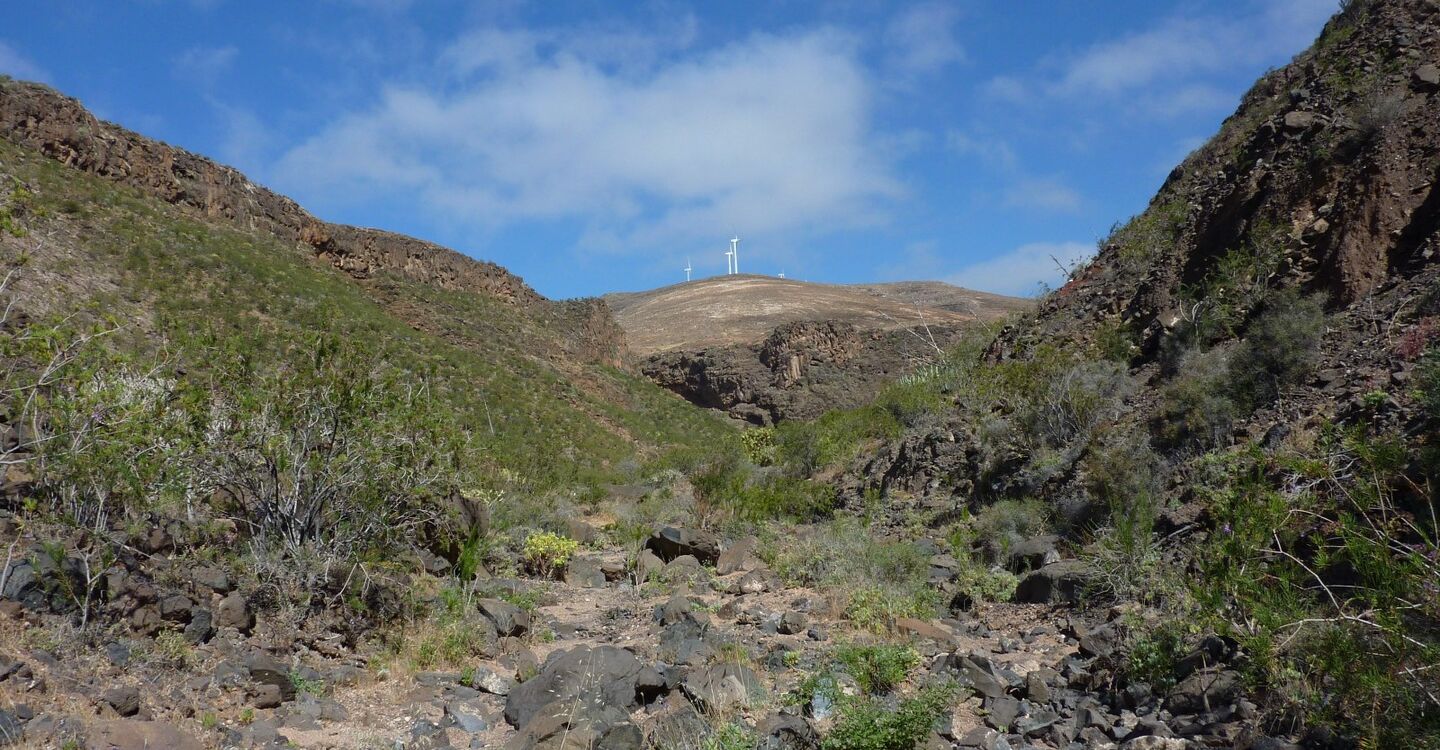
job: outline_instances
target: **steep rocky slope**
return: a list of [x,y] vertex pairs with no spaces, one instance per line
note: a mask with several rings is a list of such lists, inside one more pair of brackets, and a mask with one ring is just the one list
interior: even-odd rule
[[839,480],[844,503],[862,509],[881,496],[938,526],[991,511],[1051,530],[1070,559],[1050,563],[1021,582],[1015,596],[1026,601],[1086,597],[1132,609],[1129,636],[1118,639],[1130,666],[1114,675],[1113,710],[1191,673],[1175,646],[1213,637],[1227,644],[1201,672],[1235,690],[1218,711],[1230,711],[1235,693],[1247,692],[1259,709],[1257,727],[1286,739],[1278,745],[1190,736],[1190,719],[1168,703],[1153,715],[1198,747],[1436,747],[1440,740],[1440,706],[1433,664],[1440,647],[1440,532],[1434,526],[1440,494],[1440,4],[1428,0],[1360,0],[1344,3],[1312,48],[1259,80],[1213,138],[1176,168],[1147,208],[1106,238],[1098,255],[1028,316],[1003,330],[978,357],[949,360],[913,385],[946,407],[911,415],[901,435],[882,434],[854,457]]
[[[1440,252],[1436,239],[1440,210],[1440,96],[1440,43],[1434,32],[1440,7],[1422,2],[1353,2],[1329,24],[1313,48],[1257,81],[1219,133],[1173,171],[1146,211],[1104,243],[1098,257],[1046,302],[1031,337],[1091,333],[1101,322],[1117,320],[1134,329],[1141,350],[1151,356],[1176,323],[1222,304],[1220,283],[1240,273],[1271,286],[1286,286],[1325,294],[1331,309],[1353,308],[1389,286],[1430,272]],[[1230,303],[1244,304],[1232,287]]]
[[830,285],[743,275],[711,278],[640,293],[613,294],[606,297],[647,377],[698,405],[723,411],[759,425],[785,419],[812,419],[828,409],[864,403],[882,385],[921,364],[933,361],[970,323],[990,321],[1031,307],[1030,301],[968,290],[937,282],[860,285]]
[[432,243],[386,231],[333,224],[316,219],[292,200],[254,183],[236,170],[190,152],[145,137],[117,125],[99,120],[77,101],[40,84],[8,80],[0,82],[0,132],[6,140],[38,152],[67,166],[146,193],[206,220],[223,222],[246,232],[262,234],[303,250],[360,281],[385,273],[441,289],[488,295],[515,307],[561,333],[566,353],[598,361],[619,362],[624,346],[623,337],[597,301],[555,303],[543,298],[516,276],[493,263],[479,261]]

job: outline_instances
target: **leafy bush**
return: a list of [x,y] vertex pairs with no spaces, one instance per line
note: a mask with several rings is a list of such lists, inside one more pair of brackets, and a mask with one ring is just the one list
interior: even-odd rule
[[705,738],[701,744],[701,750],[751,750],[757,747],[759,743],[754,731],[746,727],[743,723],[731,721],[723,724]]
[[810,476],[820,469],[852,460],[867,441],[898,437],[901,431],[901,424],[891,412],[877,405],[872,405],[851,410],[838,410],[829,412],[813,422],[785,422],[776,428],[775,437],[777,444],[776,455],[780,463],[799,476]]
[[747,430],[741,434],[740,439],[745,458],[757,466],[770,466],[774,461],[777,448],[774,429],[769,427],[761,427]]
[[1308,374],[1314,363],[1325,324],[1324,311],[1319,301],[1312,297],[1302,297],[1291,290],[1273,294],[1245,332],[1245,337],[1230,363],[1230,378],[1235,399],[1250,409],[1274,401],[1283,387],[1297,382]]
[[877,631],[887,629],[896,617],[934,617],[940,604],[938,593],[929,583],[929,555],[913,542],[874,537],[856,518],[842,517],[822,526],[812,527],[801,535],[787,528],[773,526],[762,529],[759,553],[777,574],[795,584],[814,587],[826,592],[845,609],[849,618],[860,627]]
[[1112,227],[1110,234],[1098,243],[1101,250],[1114,247],[1122,272],[1132,272],[1143,267],[1152,259],[1175,245],[1179,238],[1187,218],[1187,207],[1184,201],[1177,200],[1150,206],[1145,212],[1133,217],[1126,224]]
[[549,532],[537,532],[527,537],[522,550],[522,557],[527,567],[536,574],[548,578],[565,569],[571,557],[579,548],[580,542]]
[[955,583],[958,591],[977,603],[1001,603],[1011,601],[1018,587],[1020,577],[1003,568],[995,567],[988,567],[962,559]]
[[244,360],[226,360],[216,368],[207,390],[214,395],[207,448],[202,462],[206,472],[259,544],[278,545],[292,555],[311,544],[340,557],[414,538],[425,524],[443,527],[431,498],[453,485],[460,439],[451,414],[437,408],[424,383],[376,366],[375,353],[358,344],[316,336],[302,354],[291,355],[283,366],[263,370]]
[[1136,333],[1131,325],[1120,321],[1107,321],[1096,326],[1092,344],[1095,354],[1101,359],[1127,365],[1139,351],[1135,343]]
[[1240,409],[1229,392],[1229,350],[1218,348],[1209,351],[1193,350],[1185,355],[1179,367],[1179,375],[1162,390],[1162,402],[1153,424],[1159,443],[1171,447],[1220,445],[1228,439]]
[[1044,534],[1049,530],[1048,509],[1044,503],[1035,499],[1019,500],[1001,500],[981,510],[972,520],[973,538],[983,546],[991,560],[1003,562],[1013,547],[1023,541]]
[[877,645],[849,645],[840,647],[835,654],[836,660],[845,667],[846,671],[866,694],[873,695],[887,693],[904,680],[921,662],[920,654],[909,646],[890,644]]
[[1430,414],[1433,418],[1440,419],[1440,347],[1432,347],[1422,358],[1417,368],[1417,381],[1419,402]]
[[755,472],[735,455],[722,454],[691,468],[691,480],[706,509],[730,519],[749,523],[778,519],[805,521],[828,515],[834,507],[835,492],[832,486],[807,479]]
[[1404,470],[1414,457],[1394,438],[1371,436],[1359,429],[1329,431],[1307,453],[1272,457],[1257,448],[1210,456],[1201,465],[1199,488],[1218,529],[1194,557],[1197,575],[1192,578],[1197,617],[1238,640],[1250,657],[1250,678],[1289,699],[1288,710],[1355,734],[1362,747],[1422,747],[1421,739],[1440,736],[1440,708],[1429,672],[1440,657],[1440,547],[1434,494],[1409,483]]
[[1024,412],[1029,441],[1033,445],[1051,447],[1065,446],[1078,437],[1085,435],[1100,421],[1111,416],[1131,390],[1131,385],[1122,366],[1113,362],[1081,362],[1054,374],[1025,406]]
[[1174,587],[1166,574],[1168,568],[1161,556],[1158,542],[1153,535],[1154,522],[1161,507],[1163,464],[1142,435],[1125,435],[1110,439],[1095,448],[1083,464],[1087,478],[1087,491],[1098,500],[1105,513],[1103,526],[1096,531],[1094,540],[1082,555],[1097,573],[1095,581],[1099,593],[1121,600],[1154,601],[1171,593]]
[[952,700],[955,691],[949,686],[938,685],[925,688],[914,696],[902,699],[893,707],[876,698],[848,698],[841,702],[838,720],[821,745],[824,750],[910,750],[919,746]]
[[867,586],[850,591],[845,611],[845,617],[858,627],[875,632],[882,632],[890,629],[898,618],[930,619],[936,615],[941,603],[938,591],[930,587],[899,589],[876,586]]

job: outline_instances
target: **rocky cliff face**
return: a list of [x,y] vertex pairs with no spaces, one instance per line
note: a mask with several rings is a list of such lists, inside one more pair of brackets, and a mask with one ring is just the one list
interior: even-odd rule
[[[902,375],[916,364],[932,360],[938,354],[930,341],[909,330],[867,331],[849,323],[833,321],[799,321],[778,326],[759,344],[708,347],[694,351],[672,351],[655,354],[643,362],[642,371],[654,381],[698,405],[726,411],[733,416],[758,425],[769,425],[783,419],[814,419],[830,409],[855,407],[871,401],[880,388]],[[930,326],[935,343],[942,349],[960,335],[960,326]]]
[[1386,285],[1432,267],[1440,253],[1440,140],[1434,124],[1440,121],[1440,4],[1426,0],[1353,3],[1331,21],[1314,47],[1258,81],[1218,134],[1173,171],[1146,211],[1109,239],[1096,259],[1045,304],[1032,339],[1090,331],[1100,321],[1118,319],[1138,333],[1142,351],[1152,355],[1175,324],[1223,304],[1245,305],[1244,299],[1223,299],[1222,285],[1244,275],[1253,283],[1325,294],[1332,310],[1358,303]]
[[571,354],[582,354],[594,360],[619,363],[624,346],[624,335],[601,303],[552,303],[533,290],[520,278],[494,263],[476,260],[439,245],[392,232],[329,223],[312,216],[292,200],[256,184],[236,170],[190,152],[156,141],[95,117],[80,102],[36,83],[0,81],[0,134],[12,142],[36,150],[72,168],[91,173],[143,191],[212,220],[225,221],[250,231],[262,231],[287,241],[360,281],[382,274],[394,274],[443,289],[484,294],[524,310],[547,322],[578,324],[561,332]]

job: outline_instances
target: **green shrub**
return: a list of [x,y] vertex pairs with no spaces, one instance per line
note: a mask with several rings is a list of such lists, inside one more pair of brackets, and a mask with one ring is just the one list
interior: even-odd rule
[[866,694],[873,695],[887,693],[903,681],[921,662],[920,654],[909,646],[890,644],[877,645],[849,645],[840,647],[835,654],[836,660],[845,667],[846,671]]
[[889,630],[898,618],[930,619],[937,615],[941,603],[938,591],[928,587],[917,587],[898,589],[876,586],[867,586],[850,591],[844,616],[858,627],[874,632],[883,632]]
[[1002,563],[1013,547],[1023,541],[1045,533],[1051,528],[1048,520],[1049,510],[1043,502],[1033,498],[1022,500],[1001,500],[982,509],[971,521],[975,539],[985,548],[990,559]]
[[1185,355],[1179,367],[1179,375],[1163,389],[1161,405],[1153,422],[1153,427],[1160,444],[1172,447],[1193,446],[1207,447],[1223,444],[1229,437],[1240,409],[1230,394],[1229,350],[1217,348],[1209,351],[1193,350]]
[[747,430],[740,435],[740,440],[745,457],[752,463],[758,466],[769,466],[774,462],[777,447],[774,429],[769,427],[761,427]]
[[742,723],[732,721],[725,723],[706,736],[701,744],[701,750],[752,750],[759,745],[759,741],[754,732]]
[[455,481],[454,465],[462,442],[452,414],[437,407],[424,383],[378,365],[376,352],[361,344],[318,335],[277,367],[263,368],[246,359],[216,352],[221,359],[202,388],[211,398],[207,445],[201,461],[204,473],[229,500],[230,509],[262,545],[274,545],[293,555],[311,545],[341,557],[414,539],[426,525],[442,525],[431,496],[448,491]]
[[954,695],[954,689],[949,686],[938,685],[925,688],[914,696],[902,699],[893,707],[876,698],[848,698],[841,701],[838,720],[821,745],[824,750],[910,750],[919,746],[948,706]]
[[1114,247],[1121,271],[1128,273],[1144,268],[1151,259],[1173,247],[1178,240],[1188,217],[1188,208],[1184,201],[1177,200],[1153,205],[1124,224],[1112,227],[1110,234],[1098,243],[1101,250]]
[[1078,437],[1085,435],[1099,422],[1111,416],[1132,389],[1123,367],[1113,362],[1082,362],[1055,372],[1023,405],[1023,415],[1029,444],[1046,447],[1060,447],[1068,445]]
[[834,507],[835,492],[832,486],[806,479],[773,474],[758,474],[735,455],[723,454],[691,470],[691,478],[698,498],[703,500],[707,507],[731,519],[750,523],[778,519],[805,521],[828,515]]
[[1125,648],[1125,661],[1121,668],[1127,681],[1149,684],[1157,692],[1164,693],[1174,686],[1177,666],[1187,652],[1183,635],[1179,627],[1172,625],[1155,628],[1130,639]]
[[1127,365],[1139,352],[1136,342],[1136,333],[1131,325],[1117,320],[1108,320],[1096,326],[1092,343],[1095,354],[1101,359]]
[[875,537],[859,520],[852,517],[841,517],[821,526],[808,527],[803,534],[782,526],[769,526],[762,529],[759,553],[773,571],[791,583],[820,589],[846,605],[847,615],[858,627],[878,631],[887,630],[895,617],[934,617],[940,604],[938,592],[929,583],[930,555],[913,542]]
[[823,468],[849,462],[857,455],[862,445],[869,441],[899,437],[902,425],[891,412],[877,404],[856,409],[831,411],[812,422],[786,422],[777,427],[775,434],[777,445],[776,455],[780,463],[799,476],[809,476]]
[[1325,324],[1324,309],[1316,298],[1300,296],[1291,290],[1271,295],[1263,309],[1245,330],[1245,338],[1230,361],[1230,380],[1235,400],[1249,409],[1269,403],[1277,397],[1283,387],[1298,382],[1309,373],[1316,359]]
[[961,559],[961,568],[957,572],[956,589],[977,603],[1000,603],[1012,601],[1021,577],[1002,568],[996,567],[988,567]]
[[522,551],[522,558],[529,569],[536,574],[548,578],[553,576],[564,570],[572,556],[579,548],[580,542],[549,532],[538,532],[530,535],[525,540]]
[[1311,452],[1270,456],[1256,447],[1207,457],[1199,465],[1197,488],[1217,529],[1194,557],[1195,617],[1236,638],[1247,652],[1249,679],[1290,700],[1286,709],[1312,723],[1332,725],[1369,747],[1420,747],[1440,734],[1440,705],[1436,704],[1433,678],[1422,674],[1440,659],[1440,601],[1434,586],[1440,578],[1440,547],[1433,494],[1417,494],[1404,473],[1415,457],[1397,438],[1365,434],[1363,427],[1327,430]]
[[1421,359],[1417,367],[1417,384],[1419,401],[1422,407],[1428,411],[1432,418],[1440,419],[1440,347],[1432,347]]

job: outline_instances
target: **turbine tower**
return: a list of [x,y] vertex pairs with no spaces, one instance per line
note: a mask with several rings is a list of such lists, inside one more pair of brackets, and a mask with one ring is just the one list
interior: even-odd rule
[[686,282],[689,282],[691,279],[692,268],[690,260],[687,257],[687,264],[684,270],[686,277]]
[[725,251],[725,255],[727,259],[727,270],[726,275],[731,275],[735,273],[734,268],[734,255],[733,251]]
[[739,240],[738,235],[733,237],[730,243],[731,248],[728,254],[733,256],[733,268],[732,273],[737,274],[739,273],[738,262],[738,246]]

